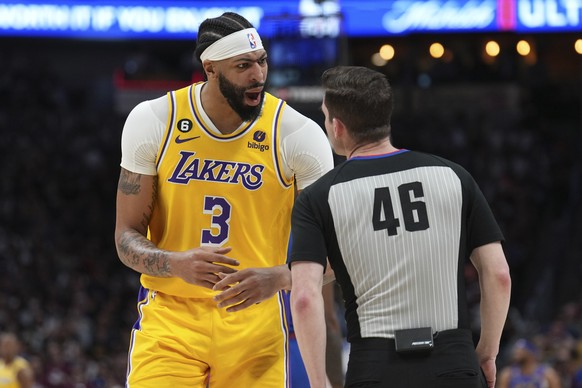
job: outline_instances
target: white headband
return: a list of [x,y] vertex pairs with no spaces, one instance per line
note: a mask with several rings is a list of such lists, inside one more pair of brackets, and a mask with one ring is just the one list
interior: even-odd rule
[[261,39],[255,28],[248,28],[228,35],[218,40],[205,49],[200,56],[201,62],[208,60],[218,61],[236,56],[241,54],[255,51],[263,48]]

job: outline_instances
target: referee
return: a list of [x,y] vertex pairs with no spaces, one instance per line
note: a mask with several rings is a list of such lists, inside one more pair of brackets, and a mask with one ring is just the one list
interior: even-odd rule
[[[325,330],[324,307],[321,290],[327,259],[343,292],[347,321],[347,338],[351,345],[345,387],[494,387],[496,372],[495,360],[509,304],[511,283],[508,267],[501,243],[503,236],[481,191],[469,173],[458,165],[438,156],[396,148],[391,143],[392,92],[388,81],[384,75],[367,68],[340,66],[326,71],[322,77],[325,93],[322,105],[328,137],[335,151],[348,159],[300,193],[293,211],[292,226],[293,242],[290,265],[292,274],[291,306],[299,346],[313,388],[325,387]],[[476,349],[472,341],[462,268],[469,258],[478,272],[481,291],[481,334]]]

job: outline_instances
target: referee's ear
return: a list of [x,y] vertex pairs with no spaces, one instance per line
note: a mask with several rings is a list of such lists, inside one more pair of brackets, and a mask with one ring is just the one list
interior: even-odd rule
[[341,120],[336,117],[335,116],[332,120],[332,127],[335,139],[336,138],[337,139],[345,137],[348,133],[347,127],[345,125]]

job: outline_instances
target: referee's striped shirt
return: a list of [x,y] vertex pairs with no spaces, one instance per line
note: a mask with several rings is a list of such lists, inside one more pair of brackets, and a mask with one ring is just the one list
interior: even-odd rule
[[372,337],[392,338],[395,330],[430,326],[435,331],[469,327],[463,272],[464,264],[474,248],[492,242],[503,240],[503,236],[482,193],[469,173],[459,165],[434,155],[404,150],[384,155],[353,158],[338,166],[300,194],[293,211],[291,261],[316,261],[325,266],[327,256],[342,290],[345,301],[349,340]]

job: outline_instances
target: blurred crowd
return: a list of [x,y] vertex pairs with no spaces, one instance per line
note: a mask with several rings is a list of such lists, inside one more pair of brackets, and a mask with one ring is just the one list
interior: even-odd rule
[[0,331],[15,331],[23,343],[25,355],[32,363],[40,387],[120,387],[124,377],[129,330],[136,316],[134,302],[138,284],[138,278],[118,261],[113,243],[115,194],[119,165],[119,135],[124,122],[111,111],[96,111],[91,101],[91,90],[71,88],[48,66],[40,66],[31,59],[23,57],[0,58],[0,126],[2,137],[0,148],[2,183],[0,187]]
[[[89,87],[72,86],[50,65],[40,66],[29,57],[0,57],[0,177],[0,331],[15,332],[23,343],[23,354],[33,365],[38,387],[91,388],[123,386],[130,329],[137,317],[135,305],[139,283],[138,276],[118,261],[113,242],[115,198],[120,156],[120,135],[125,117],[106,104],[95,102],[94,91]],[[581,118],[569,108],[560,109],[560,96],[542,88],[523,93],[518,112],[471,107],[470,113],[435,104],[433,109],[414,110],[401,107],[392,121],[396,146],[439,154],[463,165],[473,174],[487,197],[507,239],[505,246],[513,277],[514,296],[499,359],[499,368],[510,363],[509,348],[519,338],[529,337],[541,350],[542,361],[555,366],[566,388],[576,371],[582,366],[582,336],[581,243],[582,229],[577,220],[582,217]],[[473,307],[471,313],[477,323],[479,290],[474,269],[469,264],[466,271],[467,291]],[[572,104],[563,95],[564,108]],[[479,328],[476,322],[474,328],[476,336]]]

